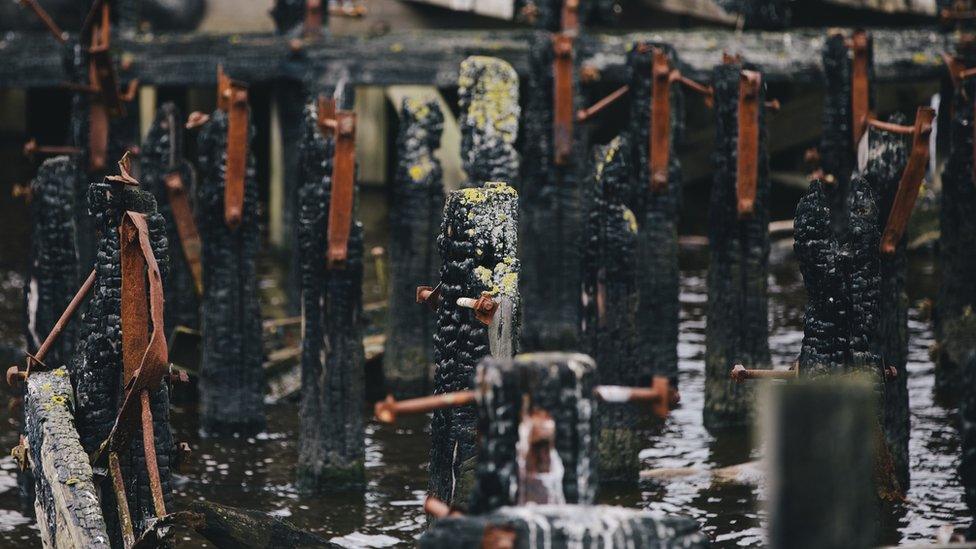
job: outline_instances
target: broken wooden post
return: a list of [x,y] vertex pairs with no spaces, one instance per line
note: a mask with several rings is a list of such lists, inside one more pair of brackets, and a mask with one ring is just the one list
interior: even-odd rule
[[170,466],[175,447],[169,425],[169,390],[164,382],[167,366],[162,287],[162,279],[168,265],[165,219],[158,213],[152,194],[138,189],[138,182],[128,174],[128,159],[124,156],[120,166],[121,175],[107,177],[105,181],[92,183],[89,193],[89,208],[100,233],[93,291],[86,313],[83,342],[70,368],[77,401],[76,422],[82,445],[96,467],[109,467],[114,481],[101,486],[102,509],[114,544],[136,535],[147,527],[150,520],[161,516],[171,501]]
[[490,181],[500,181],[515,185],[519,170],[519,157],[514,145],[518,134],[520,110],[519,103],[519,82],[517,72],[506,62],[496,58],[481,56],[470,56],[460,64],[458,83],[458,98],[460,110],[461,150],[463,168],[467,176],[466,187],[479,187]]
[[156,116],[143,144],[140,155],[141,181],[145,189],[153,193],[160,212],[166,220],[166,232],[169,245],[169,269],[164,283],[167,297],[165,323],[171,330],[181,325],[195,330],[199,329],[200,297],[203,291],[201,256],[202,245],[191,206],[195,175],[192,166],[184,158],[184,119],[178,107],[172,103],[165,103],[157,109]]
[[274,547],[285,549],[318,547],[325,548],[335,548],[342,547],[316,534],[300,529],[280,518],[260,511],[226,506],[204,501],[193,501],[189,507],[189,511],[198,517],[192,527],[217,548],[259,549]]
[[419,546],[423,549],[442,549],[458,547],[543,547],[555,549],[595,545],[611,547],[645,547],[702,549],[709,546],[709,539],[700,532],[698,524],[689,517],[663,516],[644,511],[601,505],[537,505],[526,507],[503,507],[488,514],[468,516],[450,516],[439,519],[420,539]]
[[[519,263],[517,256],[518,197],[514,189],[503,183],[491,182],[480,188],[471,188],[451,192],[446,202],[438,248],[442,259],[434,340],[434,395],[470,389],[476,364],[483,356],[515,353],[519,336]],[[467,501],[473,481],[475,449],[476,411],[471,405],[461,408],[434,411],[431,428],[430,493],[450,504]],[[488,318],[466,308],[467,301],[486,293],[489,300],[498,305]]]
[[942,189],[940,203],[940,226],[939,257],[941,277],[937,301],[933,316],[936,339],[936,388],[939,394],[950,400],[960,395],[962,367],[969,352],[976,347],[976,288],[972,283],[976,274],[976,202],[976,165],[974,161],[974,105],[973,98],[976,93],[976,78],[963,73],[976,65],[976,52],[971,42],[966,49],[961,48],[958,67],[949,66],[955,84],[951,106],[950,149],[942,176]]
[[302,181],[298,233],[301,256],[303,309],[302,382],[298,476],[298,485],[303,491],[362,489],[365,481],[365,451],[363,410],[365,353],[362,341],[362,306],[363,242],[362,225],[354,219],[355,179],[355,116],[351,111],[336,110],[334,100],[320,98],[316,105],[307,107],[300,157]]
[[873,382],[865,378],[832,376],[772,387],[768,405],[762,406],[767,412],[766,420],[767,476],[769,487],[769,545],[774,548],[826,548],[871,547],[877,544],[877,499],[873,480],[876,467],[876,442],[879,437],[876,405],[877,399]]
[[197,219],[203,242],[202,357],[199,388],[200,398],[201,429],[206,433],[257,432],[265,425],[263,398],[265,393],[261,321],[255,262],[261,233],[258,224],[258,188],[254,173],[254,157],[250,148],[253,127],[250,122],[246,86],[232,81],[221,72],[218,78],[218,107],[201,128],[198,138],[199,180],[197,187]]
[[523,345],[526,351],[576,348],[579,339],[580,237],[582,199],[580,176],[586,155],[586,147],[580,138],[582,131],[574,121],[575,113],[580,106],[579,77],[575,29],[558,33],[538,32],[531,39],[529,56],[531,67],[523,93],[525,104],[522,121],[521,157],[528,160],[522,163],[519,185],[522,209],[521,214],[522,267],[524,272],[522,294],[524,304]]
[[706,339],[704,424],[711,429],[743,427],[750,423],[753,411],[753,391],[745,386],[729,384],[728,374],[733,364],[744,363],[754,370],[770,368],[767,292],[768,262],[770,247],[768,227],[770,182],[768,165],[766,89],[762,71],[748,64],[732,63],[717,66],[713,72],[716,130],[714,159],[715,165],[709,212],[709,259]]
[[597,404],[594,392],[597,374],[593,359],[582,354],[552,352],[518,355],[513,360],[484,359],[478,366],[476,376],[479,439],[478,464],[470,511],[475,514],[483,514],[504,506],[533,504],[592,503],[596,494],[595,426]]
[[[619,136],[597,151],[594,187],[590,194],[582,245],[582,347],[595,359],[601,383],[640,386],[649,384],[651,375],[638,369],[636,321],[637,303],[637,280],[635,256],[637,245],[637,220],[625,203],[635,190],[629,178],[628,142],[626,137]],[[600,408],[598,427],[600,481],[636,480],[639,471],[640,431],[637,411],[631,405]]]
[[33,472],[35,493],[34,507],[42,542],[45,547],[110,547],[110,540],[99,502],[99,491],[95,484],[88,455],[82,447],[75,427],[74,408],[75,399],[67,370],[60,368],[51,371],[35,372],[28,376],[25,405],[25,437],[15,451],[21,469],[29,468]]
[[435,99],[422,100],[405,98],[400,111],[400,129],[396,147],[398,158],[390,211],[390,292],[383,371],[387,391],[402,399],[430,393],[434,315],[416,303],[416,288],[418,284],[436,280],[438,265],[434,243],[440,227],[440,217],[443,210],[444,196],[441,164],[433,154],[440,146],[444,116]]

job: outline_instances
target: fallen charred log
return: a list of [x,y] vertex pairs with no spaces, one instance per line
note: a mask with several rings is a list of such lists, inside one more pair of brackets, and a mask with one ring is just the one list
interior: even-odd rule
[[272,547],[285,549],[321,547],[328,548],[336,548],[340,546],[312,533],[297,528],[288,522],[259,511],[229,507],[208,502],[194,501],[188,510],[200,518],[193,528],[219,549],[262,549]]
[[444,116],[435,100],[404,99],[400,113],[400,132],[397,139],[398,158],[390,218],[390,305],[387,317],[387,342],[383,370],[387,391],[401,399],[430,393],[430,366],[433,362],[431,346],[434,323],[433,314],[416,303],[416,287],[418,283],[433,283],[437,276],[436,252],[434,247],[444,203],[441,162],[433,155],[440,144]]

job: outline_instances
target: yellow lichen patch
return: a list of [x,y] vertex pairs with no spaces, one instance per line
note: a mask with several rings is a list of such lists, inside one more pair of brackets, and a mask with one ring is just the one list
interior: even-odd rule
[[507,272],[502,277],[499,285],[502,293],[508,295],[514,295],[517,293],[518,281],[518,274],[514,272]]
[[426,100],[413,97],[405,98],[405,107],[413,114],[416,119],[423,119],[430,115],[430,109],[427,101]]
[[493,284],[492,276],[493,274],[491,270],[483,266],[479,266],[474,269],[474,274],[477,280],[483,285],[487,287],[491,287],[495,284]]
[[486,192],[502,195],[510,195],[515,197],[519,196],[517,192],[514,188],[503,182],[499,182],[490,182],[486,183],[484,188]]
[[65,482],[66,485],[71,486],[81,482],[81,480],[75,477],[70,477],[72,478],[68,478]]
[[466,188],[461,190],[461,198],[463,202],[470,205],[483,203],[487,200],[487,195],[484,191],[484,189],[474,188]]
[[54,376],[60,377],[64,377],[68,375],[66,370],[63,368],[58,368],[52,372]]
[[421,183],[428,176],[432,169],[432,165],[428,159],[423,159],[422,161],[409,167],[408,169],[408,173],[411,179],[415,183]]
[[623,214],[623,219],[627,222],[629,230],[633,233],[637,233],[638,228],[638,224],[637,220],[635,216],[631,210],[625,208]]
[[390,51],[396,53],[398,53],[404,50],[404,48],[403,44],[399,43],[393,43],[390,47]]
[[67,404],[67,400],[64,396],[58,395],[53,395],[51,398],[52,403],[53,403],[57,405],[63,406]]

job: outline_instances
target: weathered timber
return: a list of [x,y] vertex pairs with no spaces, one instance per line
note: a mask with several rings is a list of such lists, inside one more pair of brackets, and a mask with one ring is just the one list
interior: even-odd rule
[[[146,24],[154,30],[189,30],[196,27],[205,14],[206,4],[205,0],[150,0],[146,1],[127,0],[114,3],[116,15],[124,32],[134,32],[139,24]],[[42,2],[45,10],[63,29],[74,30],[81,27],[90,8],[91,2],[76,3],[70,0]],[[36,16],[18,2],[0,6],[0,30],[43,29],[43,25]]]
[[[522,75],[529,74],[529,31],[444,31],[427,29],[422,31],[396,31],[376,37],[356,36],[328,36],[305,44],[302,51],[293,52],[286,37],[269,34],[235,35],[163,33],[136,39],[117,38],[112,45],[132,57],[131,68],[121,74],[149,85],[209,86],[215,83],[214,68],[221,63],[237,77],[253,83],[270,82],[283,78],[312,83],[319,77],[322,88],[331,86],[345,73],[350,83],[369,85],[418,84],[451,87],[457,82],[459,62],[473,54],[492,55],[506,60]],[[722,62],[722,51],[735,52],[762,66],[769,82],[793,81],[815,85],[822,81],[823,70],[818,60],[825,40],[824,29],[802,29],[785,32],[736,32],[732,30],[692,29],[616,35],[592,35],[580,37],[580,64],[599,70],[602,82],[623,84],[629,80],[625,54],[627,45],[639,40],[671,43],[680,54],[682,73],[697,80],[706,80],[714,66]],[[947,47],[943,36],[928,29],[877,29],[871,31],[874,41],[876,82],[937,81],[944,70],[939,56]],[[60,57],[48,34],[12,32],[0,36],[0,88],[55,87],[65,79]]]
[[[567,92],[556,90],[553,35],[541,32],[532,37],[530,61],[532,68],[525,80],[521,156],[528,160],[522,163],[518,188],[521,199],[521,259],[524,272],[522,294],[524,305],[523,346],[526,351],[541,350],[561,350],[578,348],[580,273],[581,182],[579,175],[583,170],[586,147],[581,138],[584,131],[575,123],[567,139],[572,139],[572,149],[566,159],[558,159],[555,147],[556,118],[554,111],[557,94]],[[571,103],[571,112],[575,113],[580,104],[578,68],[575,58],[571,63],[567,101]]]
[[302,365],[302,387],[298,473],[298,486],[305,491],[352,489],[363,488],[365,480],[365,453],[363,408],[365,358],[362,337],[363,228],[359,222],[352,221],[346,261],[341,267],[328,266],[327,256],[333,191],[336,138],[333,133],[324,137],[317,126],[317,107],[308,106],[302,131],[300,208],[298,233],[302,268],[303,338],[301,359]]
[[572,0],[514,0],[516,18],[531,24],[537,29],[552,32],[559,32],[564,27],[563,15],[564,11],[571,11],[576,19],[579,26],[587,26],[593,24],[608,24],[613,22],[615,18],[614,9],[617,3],[612,0],[573,0],[573,7],[566,6]]
[[26,439],[29,463],[34,476],[35,495],[34,507],[43,547],[111,547],[87,452],[82,447],[74,422],[74,396],[67,372],[63,367],[51,371],[32,373],[28,378],[25,405]]
[[[441,285],[434,340],[434,394],[472,389],[476,363],[490,352],[489,328],[474,316],[474,312],[457,304],[460,298],[476,298],[486,291],[495,299],[509,301],[513,308],[511,315],[514,323],[508,335],[511,349],[517,350],[519,309],[518,296],[519,263],[517,256],[518,199],[516,191],[504,183],[492,182],[482,187],[454,191],[448,196],[437,242],[442,261],[439,280]],[[434,411],[431,428],[430,493],[450,504],[467,501],[474,479],[476,411],[473,406]]]
[[680,161],[677,152],[684,130],[684,93],[680,86],[670,85],[664,88],[668,94],[667,108],[669,112],[667,165],[657,174],[652,167],[652,122],[655,87],[652,76],[652,64],[655,50],[663,52],[672,66],[678,66],[675,50],[665,43],[635,43],[628,54],[631,104],[627,134],[631,196],[624,199],[636,217],[637,233],[636,269],[638,285],[636,366],[638,373],[635,385],[648,386],[653,375],[667,376],[672,386],[678,386],[677,359],[679,301],[679,281],[677,226],[681,203],[682,185]]
[[[200,298],[194,271],[199,277],[201,244],[199,237],[182,239],[179,224],[189,221],[193,224],[192,233],[196,233],[195,223],[189,206],[194,187],[195,172],[190,164],[184,159],[183,128],[184,119],[179,108],[174,103],[166,103],[159,107],[152,125],[141,148],[140,161],[140,180],[144,188],[154,195],[160,212],[166,220],[167,237],[170,244],[169,270],[164,285],[166,292],[166,310],[165,322],[170,331],[178,325],[199,330]],[[182,186],[178,189],[169,189],[175,175]],[[177,210],[182,215],[190,214],[184,219],[176,216]],[[183,201],[186,205],[185,212],[181,211],[183,204],[177,201]]]
[[436,285],[438,267],[434,246],[444,205],[443,173],[440,162],[433,154],[440,146],[444,117],[436,100],[405,98],[400,109],[400,127],[396,147],[398,157],[390,210],[390,307],[387,315],[386,346],[383,361],[383,371],[387,391],[398,398],[408,398],[430,393],[430,366],[433,362],[432,341],[434,318],[429,309],[417,303],[417,285]]
[[[976,347],[976,333],[972,319],[976,305],[976,287],[972,284],[976,271],[976,209],[976,186],[974,182],[974,105],[973,98],[976,93],[976,79],[970,78],[961,81],[954,91],[951,110],[950,151],[942,176],[942,190],[940,202],[940,226],[939,257],[941,278],[934,315],[937,348],[936,387],[938,392],[950,400],[960,394],[961,382],[960,373],[969,352]],[[971,64],[976,58],[971,54],[960,59]]]
[[[168,245],[164,218],[158,213],[153,195],[137,188],[106,180],[91,183],[88,199],[92,219],[99,230],[95,282],[88,308],[85,312],[82,344],[69,367],[77,401],[76,424],[84,450],[90,455],[96,452],[111,433],[125,395],[122,330],[122,274],[120,228],[123,216],[127,211],[142,214],[148,227],[148,241],[163,278],[168,270]],[[126,501],[136,534],[146,528],[149,520],[156,517],[142,436],[131,436],[117,455],[125,482]],[[170,465],[176,453],[169,424],[169,391],[165,383],[149,395],[158,472],[164,501],[172,503]],[[100,487],[103,512],[114,545],[121,541],[116,499],[111,483],[106,482]]]
[[313,533],[301,530],[286,521],[259,511],[231,507],[204,501],[193,501],[189,507],[189,511],[200,516],[200,523],[194,528],[218,549],[263,549],[271,547],[286,549],[319,547],[326,548],[341,547]]
[[[228,113],[217,108],[198,135],[199,179],[197,186],[197,219],[203,243],[203,292],[201,317],[202,359],[200,377],[200,400],[201,428],[208,433],[259,431],[265,424],[263,401],[265,389],[261,323],[255,262],[259,244],[258,210],[258,190],[254,172],[254,157],[248,145],[242,217],[239,226],[233,231],[225,222],[225,188],[227,177]],[[249,145],[254,129],[249,123],[247,139]]]
[[714,0],[717,4],[726,10],[738,16],[746,28],[759,29],[782,29],[790,26],[792,19],[792,0]]
[[767,441],[770,512],[769,543],[772,548],[836,548],[871,547],[876,545],[877,511],[873,474],[876,464],[877,417],[875,390],[871,381],[857,378],[830,377],[781,385],[774,388],[767,406]]
[[465,187],[479,187],[490,181],[501,181],[514,185],[518,175],[519,157],[514,145],[518,134],[520,112],[518,75],[508,63],[495,57],[473,56],[465,59],[461,64],[457,83],[460,118],[462,166],[467,176]]
[[[753,369],[765,369],[771,366],[769,346],[767,283],[770,246],[768,226],[770,186],[766,124],[769,114],[765,106],[765,83],[760,80],[754,97],[746,98],[740,87],[745,85],[746,71],[755,71],[762,78],[762,72],[752,65],[729,64],[716,67],[713,79],[716,120],[715,152],[713,156],[714,170],[708,219],[709,251],[705,386],[704,423],[709,428],[742,427],[751,423],[754,394],[748,385],[728,383],[729,370],[736,364],[746,364]],[[754,149],[744,151],[740,145],[752,127]],[[742,120],[739,116],[750,116],[741,106],[751,101],[755,109],[750,120]],[[751,169],[738,170],[744,162],[754,162]]]
[[[592,189],[587,200],[588,207],[582,242],[582,347],[595,359],[600,383],[629,386],[650,385],[650,377],[638,370],[637,341],[637,277],[635,252],[638,245],[637,220],[625,203],[635,190],[630,178],[628,138],[619,136],[597,151]],[[635,481],[639,471],[640,436],[637,430],[638,416],[634,405],[600,407],[598,417],[598,444],[601,481]]]
[[483,359],[477,369],[479,451],[477,475],[469,511],[475,514],[487,513],[501,507],[526,504],[593,503],[596,491],[595,436],[596,403],[592,393],[596,383],[596,366],[591,358],[582,354],[560,353],[530,353],[516,356],[514,360]]
[[420,539],[419,546],[423,549],[435,549],[459,547],[514,547],[530,549],[579,547],[592,548],[608,546],[617,547],[704,548],[710,546],[707,537],[699,531],[697,523],[692,518],[655,515],[647,512],[619,507],[582,505],[540,505],[525,507],[503,507],[487,515],[448,517],[438,520]]

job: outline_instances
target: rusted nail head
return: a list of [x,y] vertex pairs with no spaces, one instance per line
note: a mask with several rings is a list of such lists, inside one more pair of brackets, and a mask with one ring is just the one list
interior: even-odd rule
[[733,366],[731,373],[731,379],[737,383],[741,382],[748,378],[747,372],[743,365],[737,364]]
[[187,121],[185,125],[186,129],[194,129],[199,127],[207,123],[210,118],[208,114],[198,111],[193,111],[188,117]]
[[14,387],[18,386],[20,382],[24,381],[26,378],[26,372],[20,371],[18,366],[14,365],[9,367],[6,373],[6,379],[9,387]]

